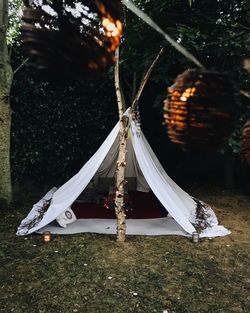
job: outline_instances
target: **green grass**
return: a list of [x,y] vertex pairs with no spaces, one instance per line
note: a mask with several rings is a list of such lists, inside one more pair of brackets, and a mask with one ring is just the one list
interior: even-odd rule
[[118,244],[115,240],[115,236],[88,234],[61,236],[53,236],[51,243],[43,244],[40,235],[32,235],[25,237],[15,237],[15,231],[18,224],[28,210],[23,207],[30,205],[31,199],[25,196],[16,200],[13,210],[2,210],[0,225],[0,312],[31,313],[68,313],[72,312],[99,313],[103,312],[114,313],[140,312],[147,313],[162,312],[167,309],[169,313],[236,312],[250,313],[249,237],[249,231],[247,227],[250,205],[249,197],[234,193],[224,193],[220,190],[199,189],[195,195],[206,201],[216,205],[216,211],[223,223],[232,230],[232,235],[223,238],[207,239],[195,245],[189,239],[175,236],[146,237],[140,236],[128,236],[126,243]]

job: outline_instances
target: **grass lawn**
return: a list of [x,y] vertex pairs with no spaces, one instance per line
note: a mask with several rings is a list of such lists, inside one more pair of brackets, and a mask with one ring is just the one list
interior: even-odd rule
[[250,313],[250,232],[249,228],[250,198],[237,192],[228,192],[218,188],[205,188],[189,190],[191,194],[214,206],[220,222],[232,231],[232,235],[222,238],[206,239],[197,244],[184,237],[168,236],[151,237],[139,236],[128,236],[126,242],[122,244],[116,243],[115,236],[90,234],[85,234],[62,236],[53,236],[51,243],[43,244],[40,235],[35,234],[25,237],[16,237],[15,232],[19,223],[28,211],[34,196],[26,195],[21,198],[17,196],[12,210],[3,209],[0,224],[0,312],[9,313],[68,313],[72,312],[93,313],[123,313],[132,312],[151,313],[166,310],[170,313],[237,312]]

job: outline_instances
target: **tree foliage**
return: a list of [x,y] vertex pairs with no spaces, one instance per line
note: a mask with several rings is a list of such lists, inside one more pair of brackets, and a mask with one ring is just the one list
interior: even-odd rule
[[[98,147],[99,143],[105,138],[105,135],[117,121],[117,111],[114,105],[115,101],[112,85],[106,85],[89,82],[77,82],[64,85],[60,83],[38,80],[36,75],[32,76],[24,72],[17,77],[13,87],[12,105],[13,109],[12,146],[12,165],[14,178],[19,179],[34,179],[38,182],[56,183],[58,184],[70,176],[93,154]],[[18,97],[14,96],[18,93]]]
[[[69,82],[62,83],[42,79],[35,71],[25,65],[15,76],[12,92],[13,123],[12,132],[12,154],[13,176],[20,180],[29,178],[46,182],[52,182],[61,183],[63,179],[72,175],[97,148],[117,120],[117,113],[112,69],[103,79],[95,81]],[[170,0],[138,0],[133,1],[148,14],[160,27],[194,54],[206,68],[226,72],[234,79],[239,88],[250,91],[250,76],[242,67],[242,61],[250,55],[250,5],[248,0],[200,0],[192,1]],[[142,115],[144,115],[144,129],[160,152],[165,157],[166,153],[159,141],[164,139],[168,150],[168,158],[171,154],[175,160],[176,150],[166,139],[166,134],[161,125],[162,102],[166,94],[166,87],[172,84],[174,78],[183,71],[194,66],[164,41],[162,37],[132,13],[125,9],[125,27],[121,51],[121,75],[126,98],[130,100],[133,92],[133,83],[136,72],[137,86],[144,72],[152,62],[161,47],[165,46],[165,53],[154,72],[142,98],[141,103]],[[250,117],[250,109],[249,100],[242,98],[241,105],[237,113],[238,119],[234,134],[230,140],[235,152],[239,152],[240,136],[241,128],[246,119]],[[10,37],[9,42],[13,42],[13,56],[12,60],[14,69],[20,65],[23,59],[22,48],[19,44],[18,20],[13,18],[10,24]],[[15,0],[13,4],[20,4],[20,0]]]
[[[235,82],[239,89],[250,90],[250,76],[243,68],[242,63],[244,59],[250,55],[250,5],[249,1],[242,1],[236,0],[228,2],[223,0],[217,1],[210,1],[204,0],[194,1],[191,6],[187,1],[177,1],[174,0],[170,1],[135,1],[158,25],[195,55],[200,62],[204,65],[206,69],[226,72]],[[124,45],[124,67],[128,67],[125,72],[127,76],[126,80],[132,82],[132,75],[131,70],[141,73],[147,64],[149,64],[159,46],[165,46],[166,53],[160,65],[156,70],[152,79],[153,80],[152,89],[156,86],[161,86],[161,92],[153,96],[151,100],[159,111],[162,109],[162,101],[165,96],[166,87],[171,84],[176,76],[187,68],[196,67],[168,45],[160,35],[156,33],[130,12],[127,11],[125,40]],[[229,141],[235,153],[240,153],[240,138],[243,124],[250,115],[250,108],[249,99],[242,97],[240,105],[238,109],[235,113],[237,120],[233,134]]]
[[9,46],[16,45],[14,46],[19,45],[20,41],[20,37],[21,17],[22,12],[21,8],[22,4],[22,0],[11,0],[13,1],[9,1],[9,19],[7,37],[7,42]]

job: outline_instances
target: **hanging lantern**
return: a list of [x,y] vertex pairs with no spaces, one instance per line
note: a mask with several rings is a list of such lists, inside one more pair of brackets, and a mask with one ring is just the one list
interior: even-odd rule
[[245,124],[243,129],[242,136],[242,152],[241,152],[243,157],[247,162],[250,167],[250,120],[248,120]]
[[90,1],[86,0],[66,0],[62,1],[54,0],[50,1],[42,0],[26,0],[23,14],[22,35],[23,47],[30,59],[31,63],[39,69],[51,72],[59,77],[62,75],[67,77],[84,78],[95,75],[97,73],[102,73],[114,63],[114,51],[118,47],[122,33],[122,6],[120,0],[94,0]]
[[238,100],[238,93],[233,83],[226,74],[210,71],[189,69],[177,77],[174,84],[168,88],[168,96],[164,103],[164,113],[165,123],[167,127],[167,131],[171,141],[180,145],[185,149],[209,149],[219,147],[229,136],[232,130],[236,108]]

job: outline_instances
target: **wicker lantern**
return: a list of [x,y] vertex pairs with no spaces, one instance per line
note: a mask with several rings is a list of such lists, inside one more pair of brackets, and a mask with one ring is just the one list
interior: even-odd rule
[[236,105],[238,101],[238,93],[232,81],[224,74],[210,71],[189,69],[177,77],[174,84],[168,88],[168,96],[164,103],[164,116],[167,127],[168,134],[171,141],[180,145],[185,149],[193,149],[197,150],[217,148],[227,139],[231,132],[234,120]]
[[26,0],[23,13],[22,36],[23,46],[32,63],[39,69],[51,72],[57,76],[62,76],[78,78],[93,76],[98,73],[103,73],[108,67],[114,63],[114,52],[120,42],[120,38],[122,34],[122,6],[120,0],[60,0],[53,0],[49,1],[45,0]]
[[250,167],[250,120],[248,120],[245,124],[243,129],[242,136],[242,155],[243,157],[247,162]]

